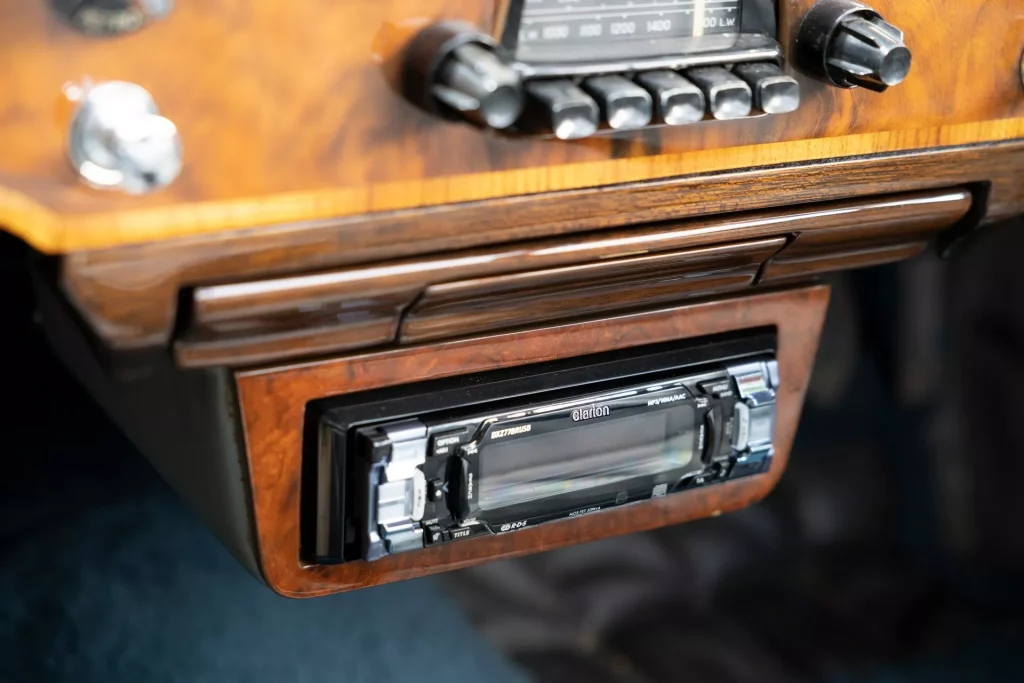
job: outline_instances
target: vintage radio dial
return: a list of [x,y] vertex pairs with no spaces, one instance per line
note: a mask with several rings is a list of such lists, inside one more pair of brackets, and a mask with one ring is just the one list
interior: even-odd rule
[[406,54],[405,90],[411,100],[427,110],[450,116],[460,116],[477,124],[496,129],[505,129],[515,123],[522,113],[525,102],[525,93],[520,75],[500,58],[494,40],[470,26],[459,22],[442,22],[428,27],[413,40]]
[[912,54],[904,42],[903,32],[883,19],[880,14],[866,5],[850,0],[822,0],[808,12],[801,25],[797,39],[797,55],[803,68],[834,85],[844,88],[862,87],[881,93],[906,79],[911,68]]

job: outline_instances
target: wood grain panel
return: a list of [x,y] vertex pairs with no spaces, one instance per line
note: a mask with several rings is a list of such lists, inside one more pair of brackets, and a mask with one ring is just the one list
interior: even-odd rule
[[269,316],[247,320],[241,325],[192,328],[174,342],[174,354],[178,365],[184,368],[195,368],[225,366],[234,367],[258,364],[294,357],[322,355],[327,353],[383,345],[394,341],[398,333],[402,314],[409,302],[406,297],[380,296],[354,306],[336,303],[316,306],[314,310],[290,316]]
[[916,241],[902,244],[880,246],[834,252],[774,259],[766,265],[759,282],[773,284],[804,279],[831,272],[856,269],[896,262],[911,258],[920,254],[927,248],[927,241]]
[[[803,78],[803,106],[795,114],[620,134],[571,143],[494,135],[463,124],[438,120],[406,103],[396,91],[398,57],[413,32],[435,18],[466,19],[488,29],[495,24],[493,0],[310,0],[300,3],[253,3],[243,0],[179,3],[170,17],[135,35],[105,41],[81,37],[49,15],[46,2],[4,3],[0,8],[0,63],[7,87],[0,108],[0,224],[41,250],[56,253],[294,222],[651,180],[745,168],[1024,138],[1024,97],[1018,73],[1024,37],[1024,6],[1015,0],[873,0],[872,4],[906,32],[916,60],[908,81],[888,92],[842,91]],[[142,198],[92,191],[80,185],[63,157],[69,107],[61,86],[87,78],[128,80],[146,86],[181,132],[187,161],[182,177],[167,190]],[[779,5],[782,42],[789,52],[793,28],[815,0],[786,0]]]
[[[233,286],[215,290],[196,305],[210,317],[257,312],[287,311],[354,292],[359,297],[378,291],[414,290],[445,281],[597,260],[641,251],[688,247],[785,234],[814,226],[821,229],[873,225],[882,231],[904,221],[938,230],[953,224],[969,202],[963,190],[929,189],[969,182],[991,182],[988,209],[993,218],[1024,209],[1024,193],[1014,174],[1024,171],[1024,145],[1014,144],[991,149],[919,154],[897,160],[859,160],[687,180],[678,180],[455,206],[320,224],[300,224],[257,233],[245,231],[223,235],[71,254],[63,262],[63,288],[85,318],[106,342],[117,349],[167,344],[173,328],[180,289],[215,282],[235,284],[270,275],[391,259],[402,260],[361,270],[286,277],[251,288]],[[841,203],[701,218],[675,226],[670,221],[723,212],[731,212],[849,197],[860,198]],[[573,238],[571,234],[650,222],[665,223]],[[464,253],[461,249],[539,238],[547,240]],[[906,196],[865,196],[910,190],[922,192]]]
[[[293,597],[321,595],[456,569],[490,560],[546,550],[574,543],[673,524],[742,507],[764,497],[782,474],[792,445],[828,301],[828,288],[819,286],[708,302],[584,323],[393,350],[313,363],[235,373],[247,448],[261,570],[268,584],[277,592]],[[369,563],[357,562],[334,566],[303,566],[299,560],[299,515],[300,469],[305,408],[309,401],[329,396],[637,346],[766,326],[777,328],[781,385],[779,389],[775,438],[776,460],[771,473],[631,506],[546,525],[518,533],[459,542]]]
[[[739,289],[750,284],[762,264],[786,243],[781,238],[694,249],[643,258],[614,258],[641,250],[641,235],[612,240],[536,245],[452,257],[433,262],[416,262],[279,280],[198,289],[195,293],[194,324],[174,345],[177,359],[182,367],[237,366],[395,342],[402,314],[431,281],[475,271],[487,272],[526,266],[532,261],[576,261],[602,254],[611,259],[567,268],[535,271],[505,276],[528,288],[548,288],[531,294],[534,304],[527,304],[521,291],[516,312],[506,310],[505,327],[558,318],[558,310],[566,311],[564,295],[543,296],[553,286],[595,288],[600,280],[601,295],[591,303],[589,313],[626,307],[646,282],[661,292],[660,301],[669,302],[672,291],[681,296]],[[662,250],[679,233],[649,234],[648,251]],[[502,285],[472,280],[480,288]],[[505,288],[504,298],[513,298],[511,286]],[[672,273],[676,276],[670,285],[663,276]],[[482,329],[468,326],[462,334]],[[496,311],[501,306],[484,304]]]
[[449,283],[430,287],[403,319],[399,340],[403,343],[412,343],[505,329],[561,319],[585,317],[635,307],[669,305],[690,298],[743,289],[753,283],[763,263],[786,244],[782,237],[644,257]]

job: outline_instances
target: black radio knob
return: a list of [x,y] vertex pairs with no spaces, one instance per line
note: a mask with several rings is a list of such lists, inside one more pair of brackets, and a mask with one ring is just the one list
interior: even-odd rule
[[461,22],[440,22],[425,29],[411,43],[406,53],[404,79],[405,92],[413,102],[430,111],[451,117],[462,117],[480,125],[496,129],[506,129],[518,120],[525,106],[525,92],[520,75],[500,58],[492,38]]
[[839,87],[848,88],[860,86],[880,93],[904,81],[909,74],[913,56],[904,42],[904,33],[884,20],[880,14],[866,5],[852,0],[822,0],[808,12],[799,29],[796,44],[797,57],[803,69]]

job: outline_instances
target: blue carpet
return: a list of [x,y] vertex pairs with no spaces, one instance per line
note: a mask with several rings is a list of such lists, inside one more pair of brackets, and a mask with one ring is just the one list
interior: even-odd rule
[[[417,580],[319,599],[299,601],[280,598],[248,574],[119,437],[69,429],[50,434],[52,444],[6,453],[11,469],[0,487],[0,681],[7,683],[78,683],[331,682],[393,681],[518,683],[526,680],[476,633],[433,580]],[[104,457],[107,447],[119,451],[115,457]]]

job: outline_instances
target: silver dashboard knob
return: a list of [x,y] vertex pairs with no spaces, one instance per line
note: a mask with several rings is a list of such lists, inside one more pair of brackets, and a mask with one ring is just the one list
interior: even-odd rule
[[162,116],[148,91],[132,83],[112,81],[89,87],[82,93],[70,127],[68,146],[69,159],[83,180],[95,188],[121,190],[130,194],[144,194],[166,186],[178,176],[182,168],[182,149],[179,135],[174,123]]
[[151,22],[165,17],[173,10],[174,0],[50,0],[55,12],[71,25],[83,33],[96,36],[116,35],[136,31]]
[[433,90],[434,96],[475,123],[497,129],[504,129],[514,124],[522,113],[525,103],[525,93],[518,73],[501,61],[495,53],[481,44],[467,43],[454,49],[439,71]]
[[908,76],[912,62],[912,55],[904,40],[904,32],[885,21],[879,13],[864,4],[850,0],[822,0],[808,12],[799,29],[797,40],[797,56],[804,68],[842,88],[862,87],[879,93],[904,81]]

